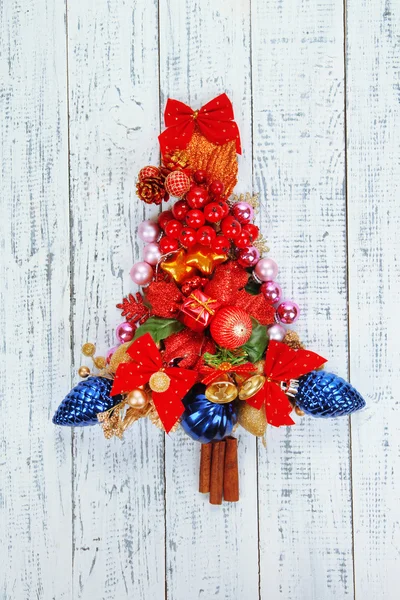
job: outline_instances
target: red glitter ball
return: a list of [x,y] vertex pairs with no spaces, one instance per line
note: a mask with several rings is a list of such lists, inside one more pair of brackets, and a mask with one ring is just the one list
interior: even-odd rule
[[158,281],[154,281],[146,288],[145,292],[146,298],[151,306],[151,314],[157,316],[165,318],[171,318],[177,316],[183,299],[183,297],[180,291],[174,282]]
[[225,305],[232,304],[232,299],[237,291],[245,286],[247,283],[249,275],[236,261],[229,261],[218,266],[215,271],[212,279],[207,284],[204,289],[204,293]]

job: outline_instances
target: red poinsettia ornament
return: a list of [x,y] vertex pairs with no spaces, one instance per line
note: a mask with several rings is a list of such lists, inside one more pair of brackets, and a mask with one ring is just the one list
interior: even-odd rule
[[258,409],[265,403],[266,417],[268,423],[276,427],[295,424],[290,415],[293,408],[286,395],[281,388],[281,383],[289,384],[291,379],[296,379],[316,369],[325,363],[326,359],[311,351],[301,349],[295,350],[283,343],[274,340],[270,340],[266,354],[264,371],[265,371],[266,380],[264,385],[259,392],[250,398],[246,399],[248,404]]
[[167,433],[171,430],[184,411],[184,407],[181,400],[197,380],[197,372],[177,367],[163,367],[162,356],[151,336],[147,333],[132,343],[127,351],[133,362],[119,364],[116,373],[110,396],[128,393],[142,385],[149,384],[152,391],[152,398],[158,414]]

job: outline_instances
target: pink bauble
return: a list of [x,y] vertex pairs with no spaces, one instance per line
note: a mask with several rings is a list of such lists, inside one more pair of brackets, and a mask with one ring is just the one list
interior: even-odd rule
[[275,261],[269,258],[262,258],[257,264],[254,270],[254,274],[257,279],[263,282],[274,280],[277,275],[278,271],[278,267]]
[[107,351],[106,358],[106,363],[109,364],[112,356],[119,346],[115,346],[111,348]]
[[146,220],[139,225],[138,230],[138,237],[146,243],[151,243],[157,241],[159,237],[161,232],[160,228],[157,223],[149,220]]
[[279,305],[277,309],[277,316],[280,322],[286,324],[291,324],[296,321],[300,313],[299,307],[294,301],[286,300]]
[[169,173],[165,181],[165,188],[167,192],[170,196],[181,198],[189,191],[191,184],[189,177],[184,172],[180,171],[174,171]]
[[284,339],[286,332],[285,328],[282,325],[278,324],[273,324],[275,325],[271,325],[268,329],[268,336],[270,340],[280,341],[280,343]]
[[245,202],[238,202],[233,205],[231,212],[232,214],[239,223],[243,225],[250,223],[254,217],[254,209],[249,203]]
[[262,284],[260,289],[263,294],[266,301],[272,304],[279,302],[282,294],[282,290],[278,283],[272,281],[267,281]]
[[143,260],[147,263],[154,266],[158,263],[161,258],[162,254],[157,243],[150,243],[143,247]]
[[139,262],[134,264],[130,271],[130,275],[132,279],[137,285],[144,286],[148,284],[152,281],[153,277],[153,270],[151,266],[146,262]]
[[124,343],[128,342],[132,340],[135,334],[135,326],[129,322],[122,322],[116,329],[116,336],[118,340],[120,343]]
[[253,246],[251,246],[241,251],[240,250],[237,261],[241,266],[245,268],[252,267],[259,262],[260,256],[258,249]]

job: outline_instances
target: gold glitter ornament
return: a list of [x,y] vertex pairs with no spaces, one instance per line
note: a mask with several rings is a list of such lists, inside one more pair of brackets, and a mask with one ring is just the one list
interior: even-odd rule
[[96,368],[102,370],[100,369],[104,369],[106,366],[106,359],[103,357],[102,357],[98,356],[100,357],[95,357],[93,358],[93,362]]
[[255,436],[262,437],[266,433],[267,423],[264,405],[259,410],[251,406],[245,402],[240,402],[238,406],[238,423],[245,429]]
[[[162,431],[165,431],[165,429],[160,418],[156,409],[152,401],[150,403],[150,409],[147,414],[146,416],[148,417],[152,424]],[[169,433],[173,433],[174,432],[179,428],[180,423],[179,419],[172,428]]]
[[89,377],[90,373],[90,368],[86,366],[81,366],[78,370],[78,374],[81,378],[85,378]]
[[137,388],[128,393],[125,399],[128,405],[132,408],[138,409],[142,409],[148,404],[149,400],[146,393],[143,389]]
[[238,391],[236,385],[229,381],[219,381],[209,384],[205,391],[205,395],[208,400],[216,404],[223,404],[231,402],[237,397]]
[[239,400],[246,400],[254,396],[261,390],[265,383],[266,377],[262,375],[257,374],[252,376],[245,381],[241,386],[239,392]]
[[255,366],[257,370],[257,374],[262,375],[264,375],[265,365],[265,360],[263,359],[260,360],[254,363],[254,368]]
[[81,350],[83,355],[88,357],[92,357],[94,354],[96,349],[94,344],[92,343],[84,343]]
[[295,331],[291,330],[287,330],[285,335],[283,339],[283,343],[287,344],[290,348],[295,349],[302,349],[305,347],[304,346],[301,342],[299,336]]
[[127,350],[132,342],[126,342],[117,348],[112,355],[110,362],[110,370],[115,373],[120,363],[125,363],[132,362],[132,359],[127,352]]
[[155,392],[161,393],[167,391],[170,386],[170,377],[166,373],[162,371],[157,372],[152,374],[149,381],[149,385],[151,390]]

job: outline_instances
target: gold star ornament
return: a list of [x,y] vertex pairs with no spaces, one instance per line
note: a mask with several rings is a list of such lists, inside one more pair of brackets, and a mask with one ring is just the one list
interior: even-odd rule
[[186,264],[199,270],[203,275],[211,275],[213,272],[216,266],[226,261],[228,257],[226,254],[219,252],[215,252],[209,248],[196,243],[188,252],[186,256]]
[[184,282],[188,278],[196,274],[196,270],[195,267],[188,264],[186,258],[186,254],[184,250],[180,249],[175,256],[165,261],[161,262],[160,266],[162,270],[172,276],[175,281],[179,284]]

